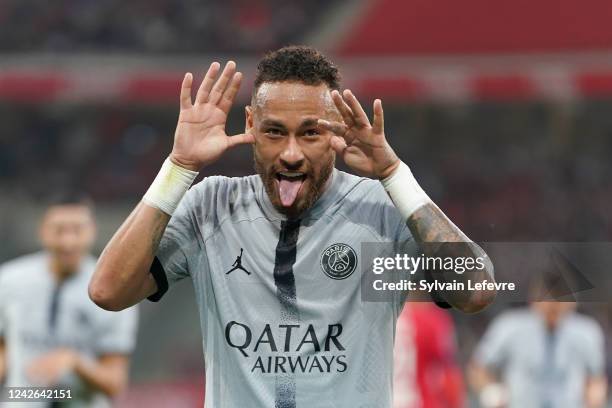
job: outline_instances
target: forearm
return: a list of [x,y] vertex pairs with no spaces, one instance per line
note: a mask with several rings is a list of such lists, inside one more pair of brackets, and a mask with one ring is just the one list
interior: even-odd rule
[[600,408],[605,406],[607,394],[607,379],[603,376],[596,376],[588,379],[586,383],[585,396],[585,406],[588,408]]
[[74,373],[93,389],[103,393],[110,397],[114,397],[121,393],[126,388],[128,380],[128,366],[127,357],[122,356],[118,356],[107,362],[93,361],[89,361],[79,357],[76,362],[74,368]]
[[157,285],[149,271],[166,227],[171,217],[196,177],[198,173],[176,165],[170,159],[166,159],[155,179],[138,205],[112,238],[99,258],[95,273],[90,283],[89,292],[91,299],[101,307],[110,310],[122,310],[135,304],[157,291]]
[[6,370],[6,351],[5,347],[4,338],[0,336],[0,384],[3,384],[5,376]]
[[466,371],[468,381],[469,385],[476,394],[479,394],[486,386],[497,383],[496,379],[486,368],[479,364],[472,361],[468,365]]
[[157,286],[149,271],[163,233],[171,217],[160,210],[140,202],[109,242],[98,260],[95,273],[90,283],[89,292],[91,299],[100,306],[109,310],[120,310],[131,306],[157,291]]
[[[416,242],[420,244],[421,248],[426,256],[430,257],[451,258],[455,260],[462,260],[471,259],[474,263],[479,257],[484,266],[479,269],[474,268],[465,273],[458,273],[454,270],[430,271],[435,274],[434,278],[449,282],[470,280],[475,283],[485,280],[493,281],[493,267],[485,252],[473,242],[455,225],[446,216],[432,201],[419,185],[409,168],[405,164],[400,162],[399,166],[388,176],[381,181],[396,207],[405,220]],[[438,292],[445,300],[457,309],[468,312],[479,311],[490,303],[495,295],[495,291],[486,291],[458,291]]]
[[[493,266],[484,250],[470,239],[432,202],[428,202],[416,210],[407,220],[407,224],[415,240],[420,244],[425,256],[445,258],[481,259],[485,267],[479,269],[475,268],[460,274],[453,270],[432,271],[435,279],[439,279],[445,282],[467,282],[468,278],[471,282],[493,281]],[[442,291],[438,292],[445,300],[457,309],[468,312],[476,312],[489,305],[495,296],[495,291],[481,290],[464,291]]]

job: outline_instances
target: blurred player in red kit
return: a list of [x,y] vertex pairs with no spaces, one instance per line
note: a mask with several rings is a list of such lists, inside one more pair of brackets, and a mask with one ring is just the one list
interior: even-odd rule
[[395,346],[394,351],[394,408],[456,408],[463,407],[465,398],[462,374],[456,362],[455,330],[450,314],[437,306],[432,302],[407,302],[397,322]]

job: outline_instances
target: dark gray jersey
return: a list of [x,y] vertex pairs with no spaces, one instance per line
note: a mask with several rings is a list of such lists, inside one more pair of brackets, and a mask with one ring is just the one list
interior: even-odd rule
[[[0,266],[0,336],[5,339],[8,371],[5,385],[11,387],[38,386],[28,375],[28,366],[36,358],[58,348],[69,348],[77,350],[86,358],[94,359],[103,354],[112,353],[130,354],[134,346],[137,321],[137,311],[136,307],[117,313],[109,312],[96,306],[88,297],[87,287],[95,266],[95,260],[90,257],[86,258],[77,273],[58,286],[49,269],[50,259],[46,253],[41,252],[17,258]],[[66,373],[60,386],[70,388],[72,392],[71,406],[88,407],[109,406],[108,400],[100,394],[93,391],[73,373]],[[47,407],[49,403],[14,403],[14,406],[36,406]]]
[[329,187],[311,209],[298,221],[288,220],[273,207],[258,175],[240,178],[208,177],[188,192],[170,221],[160,245],[157,262],[152,269],[161,290],[150,299],[158,300],[170,284],[188,276],[193,280],[200,317],[206,368],[206,407],[260,406],[265,407],[392,407],[392,358],[396,318],[404,302],[400,294],[393,302],[363,302],[360,293],[360,255],[362,242],[411,242],[411,234],[379,182],[335,170]]

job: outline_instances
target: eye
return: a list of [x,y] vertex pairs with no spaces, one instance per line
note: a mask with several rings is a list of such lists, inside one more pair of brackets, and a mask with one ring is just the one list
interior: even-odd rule
[[318,136],[320,133],[318,129],[317,128],[313,128],[305,131],[304,134],[306,136]]
[[270,128],[266,130],[265,133],[271,136],[282,136],[282,133],[280,129],[276,128]]

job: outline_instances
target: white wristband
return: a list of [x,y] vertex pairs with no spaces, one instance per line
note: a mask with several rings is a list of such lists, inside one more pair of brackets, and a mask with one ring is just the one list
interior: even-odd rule
[[169,215],[173,214],[181,200],[199,173],[176,165],[168,158],[164,162],[157,176],[143,198],[144,202],[149,205],[160,210]]
[[484,408],[492,408],[504,406],[507,404],[507,396],[506,391],[503,385],[498,383],[492,383],[487,385],[483,388],[479,394],[479,399],[480,405]]
[[381,181],[382,184],[400,213],[406,220],[420,207],[431,201],[427,195],[417,182],[409,168],[405,163],[400,162],[399,166],[395,169],[391,175]]

